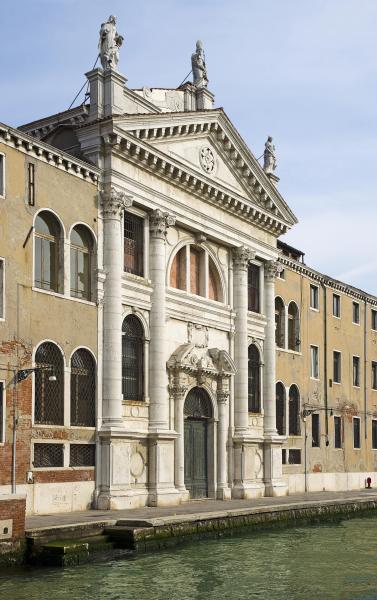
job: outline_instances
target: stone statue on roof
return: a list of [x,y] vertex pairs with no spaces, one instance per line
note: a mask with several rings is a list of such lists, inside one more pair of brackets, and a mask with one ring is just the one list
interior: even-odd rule
[[198,40],[196,44],[196,52],[192,54],[191,60],[192,64],[193,80],[194,85],[199,88],[202,87],[207,87],[208,83],[207,73],[204,50],[202,41]]
[[275,146],[273,143],[273,139],[270,135],[265,143],[264,158],[264,163],[263,168],[266,174],[270,174],[274,172],[276,168],[277,164]]
[[111,15],[107,21],[101,24],[99,44],[99,53],[102,66],[105,69],[116,69],[119,61],[119,49],[123,42],[124,38],[116,32],[116,16]]

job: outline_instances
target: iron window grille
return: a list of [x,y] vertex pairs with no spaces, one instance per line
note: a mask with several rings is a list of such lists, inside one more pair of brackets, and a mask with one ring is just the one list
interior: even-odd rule
[[320,447],[320,427],[319,414],[312,414],[312,447]]
[[372,361],[372,366],[371,364],[372,370],[372,388],[373,390],[377,390],[377,362]]
[[361,445],[360,424],[360,419],[356,417],[353,417],[353,432],[354,448],[356,449],[360,449]]
[[39,468],[64,467],[64,445],[52,443],[53,444],[45,443],[39,444],[34,444],[34,459],[33,463],[34,467]]
[[191,389],[186,398],[184,406],[184,416],[187,418],[193,418],[208,419],[212,417],[212,410],[211,403],[208,396],[207,392],[201,388],[196,387]]
[[341,417],[337,416],[334,416],[334,447],[338,449],[341,448]]
[[341,353],[338,351],[334,351],[333,354],[333,380],[336,384],[341,382]]
[[260,268],[256,265],[250,264],[248,268],[248,310],[253,312],[260,313]]
[[5,272],[4,265],[4,260],[0,258],[0,318],[4,318],[4,300],[5,296],[4,291],[5,286],[4,283],[4,276]]
[[4,383],[0,381],[0,443],[3,443],[5,440],[5,426],[4,428],[5,422],[5,394]]
[[292,465],[296,465],[301,464],[301,450],[299,449],[291,449],[289,450],[288,459],[288,464]]
[[32,163],[28,163],[27,167],[28,173],[28,203],[31,207],[35,205],[35,165]]
[[73,355],[71,361],[71,425],[76,426],[80,426],[91,427],[95,426],[95,409],[96,387],[96,376],[95,361],[89,352],[84,349],[79,349]]
[[[60,425],[64,425],[64,367],[62,354],[57,346],[51,342],[45,342],[38,348],[35,358],[36,367],[35,374],[35,422],[39,424]],[[50,381],[51,374],[55,375],[56,381]]]
[[377,330],[377,310],[373,309],[371,309],[371,326],[372,330]]
[[143,276],[143,255],[144,235],[143,231],[144,225],[144,220],[141,218],[126,212],[124,214],[124,271],[130,273],[140,276]]
[[372,419],[372,449],[377,449],[377,420]]
[[56,219],[49,213],[42,213],[37,216],[35,224],[35,286],[41,289],[58,292],[58,272],[60,227]]
[[285,392],[284,387],[280,382],[276,384],[276,425],[277,431],[279,435],[284,435],[285,430],[284,426],[285,414]]
[[260,360],[259,353],[256,347],[253,344],[249,346],[248,353],[248,411],[254,413],[260,413]]
[[319,290],[318,286],[310,284],[310,308],[312,308],[318,310],[319,308]]
[[340,318],[341,314],[341,308],[340,310],[341,303],[340,305],[341,301],[340,296],[336,294],[333,294],[333,316]]
[[300,403],[299,392],[297,386],[292,385],[289,390],[289,435],[294,436],[300,436]]
[[5,156],[4,154],[0,154],[0,196],[3,197],[5,196]]
[[353,323],[355,324],[359,324],[360,322],[360,307],[359,303],[355,302],[353,302],[352,314],[353,316]]
[[95,466],[95,444],[70,444],[70,467],[91,467]]
[[359,387],[360,385],[360,358],[356,356],[353,356],[353,386],[355,387]]
[[129,315],[124,319],[122,327],[122,386],[123,398],[129,400],[143,400],[143,386],[144,354],[144,338],[142,325],[137,317],[133,315]]

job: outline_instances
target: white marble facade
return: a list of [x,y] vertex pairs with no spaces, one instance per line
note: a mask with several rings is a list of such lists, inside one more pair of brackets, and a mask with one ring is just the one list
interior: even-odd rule
[[[282,440],[275,428],[275,347],[274,282],[277,256],[276,239],[297,221],[276,188],[274,180],[266,175],[222,110],[213,108],[213,95],[205,88],[188,83],[177,90],[130,90],[119,71],[97,69],[87,74],[90,85],[90,108],[83,125],[76,130],[83,155],[102,169],[102,190],[99,205],[99,232],[98,298],[100,344],[99,351],[98,448],[96,503],[100,509],[153,505],[175,505],[191,498],[185,483],[185,453],[184,414],[186,397],[193,387],[205,390],[211,406],[206,433],[207,474],[207,496],[215,498],[247,498],[288,493],[282,478],[281,453]],[[122,358],[121,337],[122,321],[127,314],[137,315],[144,329],[144,401],[129,401],[122,397]],[[202,251],[203,273],[201,295],[170,287],[170,271],[175,253],[191,244]],[[125,210],[143,218],[143,277],[123,272],[123,215]],[[253,342],[260,350],[261,409],[258,414],[248,412],[248,345]],[[248,312],[247,271],[250,262],[260,266],[260,313]],[[209,299],[208,264],[214,265],[218,279],[218,300]],[[189,281],[189,264],[185,275]]]

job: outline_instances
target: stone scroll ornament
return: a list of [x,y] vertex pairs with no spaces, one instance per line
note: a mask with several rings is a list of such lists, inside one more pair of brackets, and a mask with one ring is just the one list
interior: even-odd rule
[[103,69],[116,69],[119,61],[119,50],[124,40],[123,36],[119,35],[116,30],[116,16],[111,15],[107,21],[101,24],[100,32],[99,47],[98,45],[100,59]]
[[115,217],[120,217],[124,209],[128,208],[132,206],[133,200],[131,196],[127,195],[124,191],[118,190],[113,187],[109,191],[102,193],[102,212],[104,218]]
[[192,55],[191,60],[192,66],[193,80],[193,84],[198,88],[207,87],[208,83],[207,71],[206,67],[204,50],[202,41],[198,40],[196,44],[196,51]]

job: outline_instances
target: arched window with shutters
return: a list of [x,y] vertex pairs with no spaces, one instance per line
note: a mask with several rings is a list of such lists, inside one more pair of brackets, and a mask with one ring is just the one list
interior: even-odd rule
[[299,391],[296,385],[290,385],[289,394],[289,435],[296,436],[300,436],[300,398]]
[[[60,425],[64,425],[64,363],[63,356],[58,346],[51,342],[44,342],[38,347],[35,357],[35,423],[39,424]],[[51,380],[53,375],[54,380]]]
[[92,279],[91,275],[92,267],[93,241],[92,235],[89,229],[83,225],[77,225],[72,229],[70,243],[70,284],[71,296],[82,299],[88,300],[92,300]]
[[127,400],[144,400],[144,379],[143,375],[144,367],[144,334],[142,325],[139,319],[133,315],[129,315],[123,320],[122,333],[122,388],[123,398]]
[[251,344],[248,349],[248,411],[254,413],[260,413],[261,409],[261,392],[260,369],[260,355],[257,347],[253,344]]
[[288,309],[288,349],[295,351],[299,351],[300,345],[300,338],[299,315],[299,311],[297,306],[295,302],[290,302]]
[[96,371],[94,358],[88,350],[82,348],[75,351],[71,359],[71,425],[76,426],[92,427],[95,426],[95,409],[96,387]]
[[276,385],[276,425],[277,431],[279,435],[284,435],[285,433],[285,389],[284,385],[279,381]]
[[275,297],[275,337],[276,345],[281,348],[285,348],[285,314],[284,301],[279,297]]
[[61,292],[63,288],[62,283],[63,278],[59,268],[61,261],[61,255],[62,251],[61,247],[62,229],[58,220],[50,211],[42,211],[36,216],[34,227],[34,285],[38,288],[50,291]]

